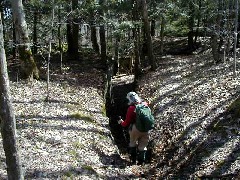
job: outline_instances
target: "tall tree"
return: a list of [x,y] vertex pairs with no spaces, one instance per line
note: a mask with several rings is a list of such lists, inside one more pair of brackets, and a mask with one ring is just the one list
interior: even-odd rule
[[[134,43],[134,54],[135,58],[134,65],[134,81],[135,81],[134,83],[136,86],[139,79],[140,75],[140,55],[139,51],[140,47],[139,49],[140,39],[140,29],[138,25],[136,23],[133,29]],[[138,21],[139,19],[139,15],[138,11],[139,7],[138,1],[132,0],[133,6],[133,11],[132,9],[133,13],[132,12],[133,16],[133,21]]]
[[99,32],[100,36],[101,54],[101,61],[104,66],[104,68],[106,68],[107,62],[107,56],[106,39],[105,31],[104,20],[104,15],[105,17],[104,9],[106,1],[107,0],[99,0],[100,9],[99,10],[100,17],[101,21],[100,20],[101,25],[100,23],[100,28]]
[[211,32],[211,45],[213,58],[215,62],[216,63],[220,63],[221,61],[219,51],[219,45],[220,29],[221,16],[220,5],[220,1],[218,0],[217,5],[213,10],[216,15],[212,19],[214,20],[212,20],[214,25]]
[[142,5],[142,16],[144,24],[145,33],[146,37],[147,50],[148,56],[149,61],[151,65],[151,69],[154,70],[156,69],[156,65],[155,58],[153,52],[152,40],[151,35],[150,25],[148,16],[148,12],[146,0],[139,0],[141,5]]
[[76,19],[76,12],[78,4],[78,0],[72,0],[71,2],[72,6],[71,7],[71,11],[70,15],[68,19],[67,26],[67,37],[68,47],[68,51],[67,51],[70,58],[71,59],[75,60],[78,59],[78,55],[79,45],[78,41],[79,39],[79,22],[77,17]]
[[188,2],[189,6],[189,13],[188,26],[189,30],[188,35],[188,47],[190,51],[194,49],[194,39],[193,41],[194,34],[193,27],[194,29],[195,13],[194,0],[192,0]]
[[238,13],[239,7],[238,9],[239,4],[238,0],[235,0],[235,21],[234,36],[234,50],[233,48],[234,56],[234,72],[233,72],[235,77],[237,76],[237,72],[236,67],[237,65],[236,60],[237,62],[236,58],[236,54],[237,42],[237,37],[238,31],[237,33],[238,27]]
[[88,18],[87,18],[90,25],[91,33],[91,37],[92,47],[94,51],[98,54],[100,53],[99,51],[99,47],[98,43],[97,34],[96,24],[97,18],[96,19],[97,14],[95,0],[86,0],[86,12],[83,14],[87,14]]
[[198,0],[198,4],[197,17],[197,25],[195,33],[195,37],[194,44],[196,44],[198,36],[199,31],[200,23],[202,16],[202,11],[201,13],[202,7],[202,0]]
[[37,7],[34,7],[33,18],[33,54],[37,54],[37,30],[38,16],[38,11]]
[[23,179],[23,173],[22,169],[16,141],[16,128],[14,112],[12,106],[10,95],[9,80],[7,70],[6,56],[5,55],[3,33],[3,27],[1,17],[1,13],[0,15],[0,117],[1,133],[3,141],[3,147],[5,152],[7,168],[8,179],[11,180],[19,180]]
[[[0,3],[0,11],[2,18],[4,15],[4,11],[3,13],[4,9],[4,1],[2,0]],[[3,38],[5,34],[3,30]],[[3,20],[2,23],[3,24],[4,24]]]
[[38,79],[39,77],[39,72],[37,66],[33,57],[32,52],[30,47],[30,43],[27,25],[25,18],[25,15],[23,7],[22,0],[11,0],[11,4],[13,12],[13,16],[16,34],[18,50],[19,50],[19,57],[21,61],[21,65],[23,76],[26,78],[28,78],[32,76]]

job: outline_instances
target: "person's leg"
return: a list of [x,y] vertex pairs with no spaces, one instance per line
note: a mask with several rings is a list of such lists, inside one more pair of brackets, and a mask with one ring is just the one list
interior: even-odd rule
[[138,142],[138,151],[139,149],[138,156],[138,164],[143,164],[145,162],[145,158],[147,149],[147,145],[149,140],[149,136],[148,133],[141,133],[141,135]]
[[129,147],[129,157],[132,164],[136,164],[137,152],[137,148],[135,147]]
[[130,138],[129,149],[130,159],[133,164],[137,163],[136,162],[137,152],[137,147],[136,149],[137,143],[137,142],[139,135],[137,131],[136,132],[136,128],[134,124],[133,126],[129,132]]

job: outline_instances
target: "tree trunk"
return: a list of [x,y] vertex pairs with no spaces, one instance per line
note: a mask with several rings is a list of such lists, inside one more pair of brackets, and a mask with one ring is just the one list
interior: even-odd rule
[[[223,1],[221,1],[219,0],[219,5],[218,9],[219,13],[218,12],[219,20],[219,32],[220,30],[219,34],[222,34],[220,33],[225,31],[225,23],[226,23],[224,19],[225,19],[223,13],[224,11],[225,13],[224,5]],[[219,56],[222,56],[224,50],[223,49],[224,43],[224,39],[225,37],[221,35],[219,37],[218,49],[219,57],[222,59],[224,59],[224,56],[223,58]]]
[[15,27],[14,23],[12,24],[13,28],[12,32],[13,38],[13,46],[12,50],[13,58],[16,58],[17,57],[17,53],[16,44],[17,43],[16,36]]
[[99,53],[99,47],[97,39],[97,32],[96,27],[92,21],[91,26],[91,40],[94,52],[95,51],[98,55]]
[[163,51],[164,48],[164,36],[165,22],[165,18],[163,15],[161,23],[160,37],[161,41],[160,46],[160,52],[162,56],[163,54],[164,49]]
[[62,53],[63,49],[62,47],[62,43],[61,28],[61,6],[58,6],[58,24],[59,22],[58,29],[58,48],[61,53]]
[[155,32],[156,22],[155,20],[151,20],[151,36],[155,37],[153,36],[155,36]]
[[238,0],[235,0],[235,21],[234,36],[234,51],[233,49],[234,55],[234,69],[233,71],[234,77],[237,77],[237,71],[236,66],[237,68],[236,52],[237,42],[237,38],[238,30],[237,32],[238,24],[238,4],[239,6]]
[[220,61],[220,59],[218,51],[218,37],[217,33],[213,32],[213,35],[211,37],[211,46],[212,50],[213,58],[216,63],[219,63]]
[[153,50],[151,34],[150,26],[149,22],[148,17],[147,5],[146,0],[140,0],[142,7],[142,16],[144,24],[144,28],[146,33],[147,49],[148,54],[148,58],[151,65],[151,70],[156,70],[156,65],[155,58],[153,54]]
[[190,1],[189,4],[189,19],[188,26],[189,30],[188,35],[188,47],[191,52],[194,48],[194,41],[193,39],[194,35],[193,30],[194,24],[194,20],[195,10],[194,5],[192,1]]
[[[139,44],[140,46],[140,34],[139,36],[140,32],[138,24],[137,26],[136,24],[133,30],[134,44],[134,58],[135,56],[134,63],[134,83],[136,86],[139,79],[141,71],[140,66],[141,66],[140,61],[140,55],[139,51],[140,47]],[[133,21],[138,21],[139,19],[138,9],[139,7],[138,1],[135,1],[133,0]]]
[[[156,21],[155,17],[152,17],[151,22],[151,35],[153,38],[156,34]],[[149,5],[152,12],[157,12],[158,10],[157,9],[158,5],[156,1],[157,0],[151,0],[150,2],[149,0]],[[165,0],[161,0],[160,4],[161,2],[163,5],[164,1]]]
[[[4,15],[4,4],[3,0],[0,4],[0,11],[2,18]],[[3,28],[3,37],[5,40],[4,36],[5,38],[5,31]],[[4,22],[2,19],[2,24],[4,27]]]
[[114,45],[115,43],[114,48],[114,60],[113,71],[113,75],[116,75],[119,71],[119,48],[120,36],[116,36],[118,37],[115,37],[115,41]]
[[[104,12],[102,8],[99,13],[102,18],[101,19],[100,29],[99,33],[100,37],[101,53],[101,61],[105,69],[107,66],[107,56],[106,52],[107,54],[106,44],[105,29],[103,17],[104,17]],[[105,0],[99,0],[99,3],[100,7],[103,7],[105,3]]]
[[[100,54],[99,50],[99,46],[97,36],[96,20],[96,16],[95,7],[94,9],[93,7],[89,9],[90,21],[90,29],[91,37],[92,47],[95,53]],[[89,0],[85,1],[87,2],[89,6],[93,6],[94,2],[94,0]]]
[[231,37],[232,33],[232,27],[231,22],[232,20],[230,18],[230,13],[233,12],[233,6],[230,1],[228,1],[226,9],[227,9],[226,12],[228,14],[226,24],[227,22],[226,29],[226,34],[227,34],[225,38],[226,38],[225,46],[224,50],[225,48],[226,57],[227,55],[226,59],[228,59],[230,56],[231,47],[232,43]]
[[21,61],[21,66],[24,79],[25,78],[29,78],[33,76],[34,77],[38,79],[39,77],[39,72],[31,51],[27,25],[25,20],[25,16],[22,3],[22,0],[11,0],[11,3],[13,12],[13,16],[16,34],[18,47],[19,53],[19,57]]
[[202,4],[202,0],[198,0],[198,8],[199,6],[198,10],[197,21],[197,26],[195,34],[195,37],[194,44],[196,44],[199,32],[200,23],[202,16],[201,17]]
[[16,128],[14,112],[12,106],[10,95],[9,78],[8,80],[7,66],[5,52],[4,48],[3,29],[1,17],[1,13],[0,16],[0,74],[0,113],[1,133],[3,141],[3,147],[5,152],[7,168],[8,179],[11,180],[19,180],[23,179],[23,173],[21,165],[21,162],[17,146],[16,135]]
[[221,22],[222,15],[221,10],[220,0],[218,0],[218,4],[217,15],[214,23],[216,28],[214,30],[211,37],[211,42],[212,52],[215,63],[219,63],[221,62],[220,49],[221,45],[219,44],[223,42],[219,40],[221,40],[220,38]]
[[[69,59],[73,60],[77,60],[79,59],[78,52],[79,46],[78,42],[79,38],[79,25],[77,19],[73,17],[71,17],[68,19],[67,28],[67,35],[68,49],[67,53],[68,52]],[[76,10],[78,5],[78,0],[72,0],[72,10]]]
[[37,54],[37,28],[38,16],[38,12],[36,8],[36,6],[34,10],[33,25],[33,53],[34,55]]

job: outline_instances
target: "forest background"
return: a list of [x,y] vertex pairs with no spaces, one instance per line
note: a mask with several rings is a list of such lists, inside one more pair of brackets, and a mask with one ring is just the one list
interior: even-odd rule
[[159,61],[168,55],[191,55],[204,53],[211,54],[212,62],[216,65],[228,63],[232,72],[232,77],[237,78],[239,38],[239,17],[238,0],[193,0],[189,1],[155,0],[110,1],[102,0],[97,1],[91,0],[82,1],[74,0],[70,1],[50,0],[35,1],[31,0],[14,0],[10,1],[2,0],[1,5],[1,85],[1,129],[3,145],[5,151],[8,179],[23,179],[23,174],[16,139],[16,122],[11,102],[7,70],[7,64],[12,69],[10,79],[17,82],[23,79],[33,82],[34,79],[47,81],[47,92],[45,101],[50,101],[49,89],[51,78],[51,69],[54,63],[58,64],[59,71],[63,73],[66,69],[66,63],[81,64],[90,64],[104,73],[104,86],[102,90],[104,99],[111,98],[111,85],[113,77],[120,74],[133,74],[136,87],[141,78],[150,71],[156,71],[159,66]]

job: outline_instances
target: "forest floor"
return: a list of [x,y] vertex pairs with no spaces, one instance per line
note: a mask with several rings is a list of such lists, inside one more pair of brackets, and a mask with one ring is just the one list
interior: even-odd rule
[[[17,122],[17,135],[20,153],[25,174],[25,179],[160,179],[240,179],[240,119],[235,117],[233,113],[229,111],[232,103],[238,98],[240,85],[240,78],[233,78],[232,59],[222,64],[217,65],[213,63],[210,52],[192,55],[170,55],[157,59],[158,69],[143,76],[139,83],[138,91],[143,98],[149,101],[156,119],[156,128],[150,133],[156,144],[152,163],[141,166],[129,166],[127,154],[120,154],[109,129],[108,119],[105,115],[104,101],[103,97],[104,79],[103,73],[91,64],[87,66],[80,63],[64,64],[63,71],[59,72],[59,67],[51,70],[49,89],[45,80],[29,82],[18,80],[16,75],[17,71],[10,71],[11,80],[10,84],[14,109]],[[0,138],[0,179],[6,179],[6,168],[4,152]]]

